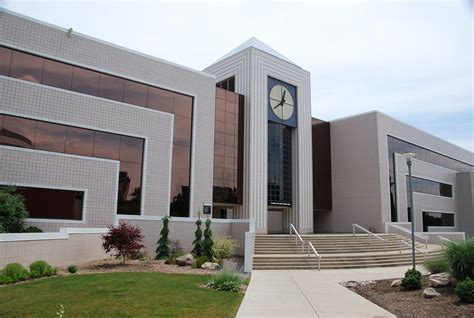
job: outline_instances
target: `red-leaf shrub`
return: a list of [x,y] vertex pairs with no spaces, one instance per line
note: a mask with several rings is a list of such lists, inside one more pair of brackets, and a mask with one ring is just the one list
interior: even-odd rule
[[118,258],[121,256],[123,260],[123,263],[125,263],[126,258],[137,254],[144,245],[141,243],[144,237],[141,232],[141,229],[137,226],[130,225],[130,224],[120,220],[119,226],[110,226],[107,234],[102,235],[103,244],[102,245],[107,254],[108,253],[114,250],[113,255]]

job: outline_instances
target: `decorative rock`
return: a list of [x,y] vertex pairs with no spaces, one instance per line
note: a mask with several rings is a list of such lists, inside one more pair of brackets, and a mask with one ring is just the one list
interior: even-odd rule
[[220,265],[217,263],[206,262],[202,264],[201,268],[204,269],[214,270],[219,269]]
[[392,287],[397,287],[401,286],[402,279],[395,279],[397,280],[392,281],[391,286]]
[[432,298],[440,295],[434,288],[428,287],[430,288],[425,288],[422,294],[423,297],[426,298]]
[[433,274],[429,276],[429,278],[430,286],[435,287],[444,286],[448,286],[451,282],[451,277],[449,273],[440,273],[438,274]]
[[177,258],[176,259],[176,264],[180,266],[183,266],[192,265],[194,258],[192,254],[186,254]]

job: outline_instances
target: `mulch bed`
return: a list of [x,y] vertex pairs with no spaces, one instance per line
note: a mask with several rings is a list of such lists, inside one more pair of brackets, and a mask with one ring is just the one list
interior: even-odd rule
[[423,285],[422,289],[413,291],[405,291],[398,287],[391,287],[391,284],[394,279],[374,281],[376,282],[364,286],[348,287],[353,291],[399,317],[474,317],[474,304],[468,304],[460,302],[458,296],[454,294],[454,289],[452,286],[442,287],[434,287],[441,295],[430,299],[422,298],[423,289],[429,287],[428,277],[423,277]]
[[[152,259],[140,260],[129,260],[123,265],[120,260],[112,258],[90,262],[79,265],[77,274],[103,273],[112,272],[155,272],[179,274],[206,275],[211,275],[216,272],[213,270],[209,270],[194,268],[187,266],[182,267],[177,265],[171,265],[165,264],[165,260],[156,260]],[[67,268],[63,268],[58,270],[58,275],[68,275]]]

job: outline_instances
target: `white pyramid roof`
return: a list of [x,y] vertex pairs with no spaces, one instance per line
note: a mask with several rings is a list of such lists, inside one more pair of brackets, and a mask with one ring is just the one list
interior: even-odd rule
[[216,61],[214,64],[219,62],[244,50],[250,47],[252,47],[267,53],[283,60],[287,62],[293,64],[297,65],[296,64],[287,58],[256,38],[252,37]]

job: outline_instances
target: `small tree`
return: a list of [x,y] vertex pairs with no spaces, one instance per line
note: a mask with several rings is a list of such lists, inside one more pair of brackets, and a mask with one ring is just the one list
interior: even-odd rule
[[192,253],[197,257],[199,257],[203,255],[202,240],[202,233],[203,235],[201,228],[202,222],[200,218],[198,218],[198,220],[194,223],[196,224],[195,239],[193,242],[194,249],[193,247]]
[[213,255],[213,244],[214,244],[212,236],[211,224],[211,220],[208,218],[205,223],[204,238],[202,242],[202,253],[209,258],[212,259]]
[[145,246],[141,243],[144,237],[141,232],[141,230],[138,226],[134,226],[130,224],[120,220],[119,226],[110,226],[107,234],[102,235],[103,244],[102,245],[106,253],[113,251],[113,255],[117,257],[117,258],[122,257],[124,264],[127,257],[131,257],[139,252],[139,250]]
[[168,236],[169,234],[169,218],[170,217],[166,216],[162,218],[163,223],[163,227],[160,233],[160,238],[157,242],[158,246],[156,250],[157,255],[156,255],[155,259],[166,259],[170,257],[170,241]]
[[29,216],[24,202],[25,201],[24,197],[20,194],[16,192],[16,188],[13,186],[2,186],[0,189],[0,232],[14,233],[18,233],[23,232],[24,223],[24,219]]

